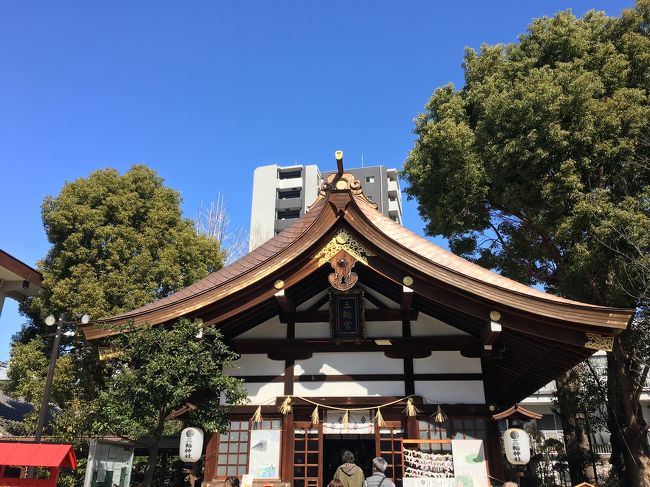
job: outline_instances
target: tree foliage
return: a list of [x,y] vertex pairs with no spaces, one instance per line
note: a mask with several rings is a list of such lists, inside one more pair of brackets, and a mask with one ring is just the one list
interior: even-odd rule
[[147,166],[136,165],[123,175],[112,169],[95,171],[89,177],[66,183],[58,197],[47,197],[42,206],[42,217],[47,236],[51,246],[47,256],[38,266],[44,277],[44,290],[38,297],[31,298],[22,309],[38,325],[47,314],[58,312],[86,313],[95,318],[113,315],[136,308],[146,303],[165,296],[204,277],[222,267],[224,256],[217,240],[197,234],[193,227],[193,221],[182,217],[179,193],[163,185],[163,179]]
[[[465,85],[459,90],[450,85],[437,89],[415,122],[417,139],[404,167],[408,195],[417,199],[428,234],[446,236],[454,252],[524,283],[543,285],[548,291],[575,299],[604,305],[647,308],[650,278],[650,1],[639,0],[634,8],[624,11],[618,18],[591,11],[579,20],[568,11],[534,21],[516,43],[481,47],[480,53],[467,49],[464,61]],[[618,474],[630,476],[645,469],[646,481],[650,482],[647,442],[642,434],[646,428],[635,393],[649,361],[648,337],[634,330],[646,327],[647,314],[641,313],[631,332],[616,342],[613,355],[608,400],[609,424],[619,429],[612,434]],[[622,452],[631,448],[636,452],[631,455]],[[643,339],[630,341],[629,334]]]
[[224,345],[218,331],[212,327],[204,328],[198,323],[183,319],[168,329],[161,327],[142,327],[124,330],[112,340],[111,350],[119,356],[113,367],[112,373],[94,406],[98,413],[93,429],[98,434],[116,434],[134,439],[148,437],[154,439],[149,461],[150,469],[146,478],[150,483],[157,457],[157,446],[164,429],[167,415],[190,402],[197,407],[187,418],[192,425],[201,427],[208,431],[221,431],[225,426],[228,407],[220,404],[220,398],[223,393],[227,404],[235,404],[244,399],[246,394],[240,380],[222,374],[223,366],[230,366],[239,357]]
[[[145,165],[136,165],[122,175],[114,169],[97,170],[88,176],[65,184],[58,196],[48,196],[42,204],[42,219],[51,247],[46,257],[37,264],[44,277],[42,293],[21,303],[20,310],[29,321],[14,338],[9,373],[9,393],[24,397],[36,405],[40,403],[52,345],[51,332],[43,323],[46,315],[63,313],[70,320],[77,314],[86,313],[97,319],[129,310],[170,294],[204,277],[222,266],[225,257],[218,240],[196,233],[193,220],[182,217],[179,193],[165,186],[161,177]],[[48,432],[70,441],[93,431],[89,406],[103,385],[96,349],[77,334],[73,337],[63,336],[51,401],[60,410]],[[27,430],[34,431],[35,421]]]

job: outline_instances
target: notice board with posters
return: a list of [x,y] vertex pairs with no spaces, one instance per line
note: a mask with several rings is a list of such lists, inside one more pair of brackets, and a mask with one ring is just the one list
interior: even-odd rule
[[250,434],[249,467],[249,472],[255,479],[264,478],[268,479],[280,477],[280,452],[281,430],[253,430]]
[[487,464],[484,451],[483,440],[429,440],[405,439],[402,442],[403,487],[489,487]]
[[90,443],[88,458],[84,483],[84,487],[128,487],[130,482],[134,453],[134,449],[131,445],[120,442],[93,439]]

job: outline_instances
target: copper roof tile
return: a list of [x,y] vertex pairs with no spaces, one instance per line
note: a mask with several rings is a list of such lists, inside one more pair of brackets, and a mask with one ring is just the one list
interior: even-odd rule
[[495,286],[548,300],[592,307],[595,305],[582,303],[547,293],[528,286],[484,268],[444,249],[411,231],[383,214],[368,204],[361,198],[354,196],[357,204],[367,218],[384,234],[411,251],[415,252],[435,264]]
[[249,253],[231,264],[207,276],[201,280],[170,295],[147,304],[139,308],[115,316],[103,318],[97,321],[123,321],[153,309],[161,308],[205,292],[210,291],[231,280],[249,271],[274,256],[294,242],[296,238],[304,233],[318,216],[325,204],[324,199],[315,205],[312,209],[301,217],[295,223]]

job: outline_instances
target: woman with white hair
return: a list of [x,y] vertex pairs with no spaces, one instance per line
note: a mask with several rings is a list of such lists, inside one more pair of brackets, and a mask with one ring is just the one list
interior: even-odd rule
[[385,477],[385,471],[387,467],[387,463],[385,459],[381,457],[375,457],[372,462],[372,467],[373,473],[370,477],[366,478],[364,483],[364,487],[395,487],[395,485],[390,478]]

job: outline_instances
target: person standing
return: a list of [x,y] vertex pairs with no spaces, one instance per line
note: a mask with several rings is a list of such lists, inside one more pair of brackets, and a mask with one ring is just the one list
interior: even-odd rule
[[343,464],[338,467],[333,478],[341,481],[345,487],[362,487],[364,482],[364,475],[362,469],[354,463],[354,457],[353,453],[349,451],[345,451],[342,457]]
[[387,465],[387,463],[385,459],[381,457],[375,457],[372,462],[372,468],[373,474],[369,477],[365,479],[364,483],[364,487],[395,487],[395,485],[391,479],[389,479],[385,476],[385,472]]

